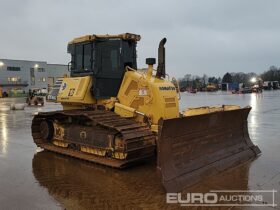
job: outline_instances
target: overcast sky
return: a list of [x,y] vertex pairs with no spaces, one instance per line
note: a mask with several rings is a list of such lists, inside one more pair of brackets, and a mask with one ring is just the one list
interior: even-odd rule
[[66,51],[67,42],[75,37],[87,34],[115,34],[128,32],[140,34],[142,38],[138,45],[138,67],[145,67],[145,57],[157,57],[157,51],[158,43],[163,36],[167,38],[166,50],[167,62],[167,73],[180,78],[186,74],[222,76],[226,72],[254,72],[261,73],[271,65],[280,66],[280,1],[276,0],[176,0],[169,1],[157,0],[126,1],[116,0],[13,0],[6,1],[1,0],[0,13],[0,58],[39,60],[55,63],[67,64],[70,58]]

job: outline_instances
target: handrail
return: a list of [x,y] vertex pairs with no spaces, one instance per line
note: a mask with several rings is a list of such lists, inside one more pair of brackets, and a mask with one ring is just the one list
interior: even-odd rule
[[178,95],[178,100],[180,100],[181,99],[180,88],[178,80],[174,77],[172,77],[172,81],[171,81],[174,85],[177,91]]
[[137,71],[137,70],[129,66],[126,66],[125,69],[127,71],[131,70],[132,71]]

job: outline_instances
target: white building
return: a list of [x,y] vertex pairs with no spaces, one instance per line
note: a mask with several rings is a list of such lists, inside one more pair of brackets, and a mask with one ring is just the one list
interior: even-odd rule
[[54,83],[58,78],[62,77],[66,74],[69,74],[68,70],[67,65],[57,64],[49,64],[44,61],[36,61],[20,60],[4,59],[0,59],[0,85],[2,92],[21,91],[26,93],[30,90],[39,89],[43,89],[48,90]]

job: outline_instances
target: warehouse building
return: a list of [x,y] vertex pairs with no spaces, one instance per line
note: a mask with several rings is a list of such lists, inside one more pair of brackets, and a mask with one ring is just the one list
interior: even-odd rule
[[69,74],[68,70],[67,65],[57,64],[49,64],[44,61],[36,61],[20,60],[4,59],[0,59],[0,87],[2,90],[2,92],[13,93],[19,93],[26,94],[30,90],[38,89],[44,91],[42,92],[47,92],[54,84],[57,79]]

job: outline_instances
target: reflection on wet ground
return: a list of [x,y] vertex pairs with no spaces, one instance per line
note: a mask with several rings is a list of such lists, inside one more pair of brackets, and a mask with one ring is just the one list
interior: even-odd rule
[[[9,111],[10,99],[0,99],[0,190],[0,209],[58,209],[62,208],[71,209],[179,209],[179,204],[166,204],[166,196],[156,172],[156,165],[155,161],[126,170],[121,171],[93,164],[37,149],[33,143],[30,132],[30,126],[32,118],[32,113],[39,111],[61,109],[59,105],[49,104],[43,108],[27,108],[23,111]],[[211,190],[269,190],[274,189],[280,191],[280,155],[279,151],[280,145],[279,123],[280,116],[279,97],[280,91],[273,91],[258,95],[253,94],[243,95],[231,95],[219,93],[200,93],[193,95],[183,93],[181,102],[182,108],[208,105],[223,104],[238,104],[242,106],[251,105],[252,109],[248,119],[249,125],[249,131],[252,141],[259,146],[263,154],[254,161],[233,169],[214,177],[207,178],[203,182],[185,190],[183,193],[192,192],[207,192]],[[280,204],[279,192],[276,196],[276,203]],[[242,209],[235,207],[228,207],[224,209]],[[267,197],[267,201],[271,198]]]
[[[95,165],[82,161],[77,160],[48,152],[43,151],[34,155],[33,162],[33,174],[40,184],[48,189],[49,193],[55,197],[59,201],[63,203],[66,201],[66,207],[76,209],[79,207],[85,209],[89,209],[94,207],[94,209],[177,209],[179,205],[167,206],[165,203],[165,193],[156,173],[156,163],[153,162],[144,166],[139,166],[135,168],[123,171],[114,170],[101,166]],[[204,183],[185,191],[198,192],[207,192],[208,188],[213,189],[240,189],[247,189],[248,183],[248,177],[249,165],[245,165],[237,170],[232,170],[217,179],[210,179]]]

